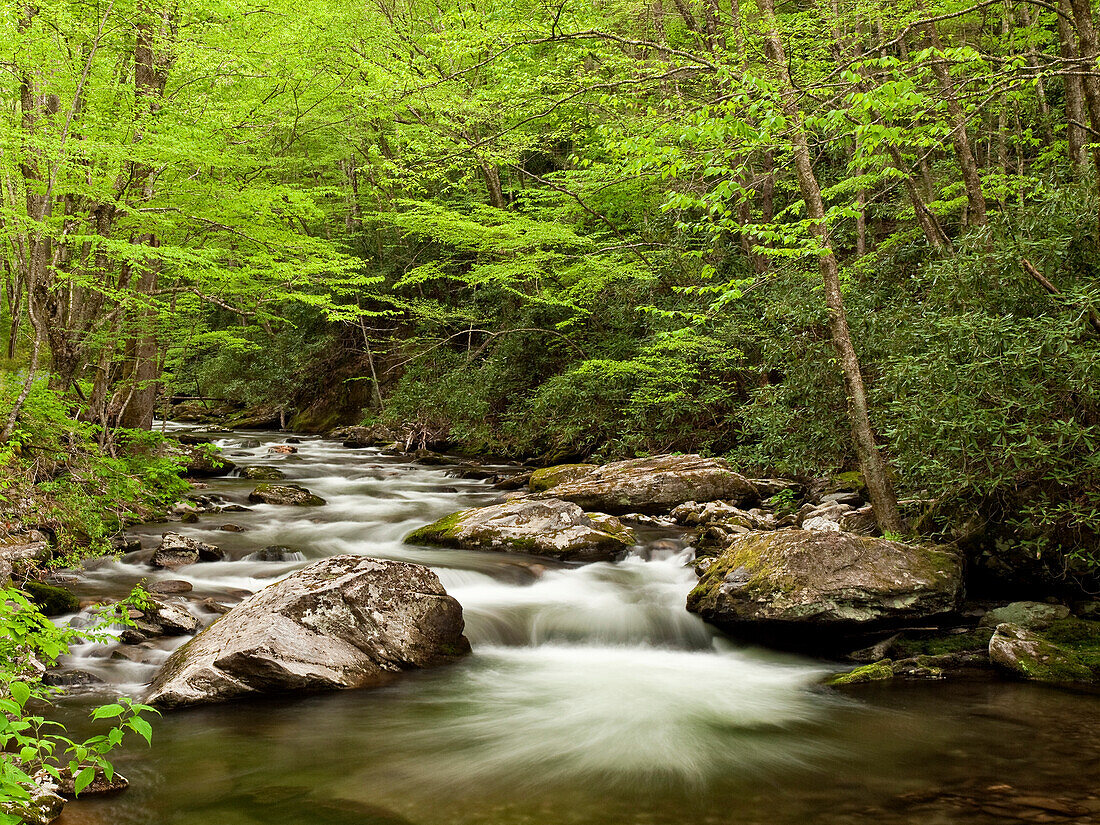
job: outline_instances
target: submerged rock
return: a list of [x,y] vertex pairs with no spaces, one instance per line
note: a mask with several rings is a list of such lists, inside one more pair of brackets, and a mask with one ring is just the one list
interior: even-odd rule
[[998,625],[989,643],[989,656],[993,664],[1004,670],[1026,679],[1038,681],[1063,683],[1092,681],[1094,677],[1093,669],[1075,652],[1050,641],[1039,634],[1015,624],[1003,623]]
[[600,513],[585,513],[577,504],[552,499],[538,501],[526,500],[516,501],[458,512],[417,530],[407,536],[404,542],[449,546],[470,549],[525,553],[548,556],[571,561],[591,561],[612,559],[634,544],[634,534],[615,517]]
[[305,556],[302,552],[290,547],[279,545],[269,545],[245,556],[242,560],[247,561],[276,562],[299,561],[304,560]]
[[466,655],[471,648],[463,634],[462,606],[446,593],[434,572],[418,565],[346,555],[332,557],[307,567],[249,597],[173,654],[153,681],[147,701],[164,708],[222,701],[246,695],[378,686],[389,681],[404,670],[445,664]]
[[202,561],[218,561],[224,559],[225,554],[219,547],[173,532],[167,532],[162,535],[162,540],[154,552],[150,562],[151,566],[172,569]]
[[735,536],[689,595],[687,608],[717,626],[731,630],[758,629],[784,633],[812,627],[834,628],[838,631],[897,624],[950,612],[956,608],[962,584],[960,559],[946,550],[839,532],[822,532],[792,529]]
[[621,461],[595,467],[577,478],[559,483],[536,497],[559,499],[576,503],[583,508],[618,514],[636,511],[646,513],[666,513],[676,506],[686,501],[703,502],[723,500],[742,505],[760,500],[759,492],[749,479],[735,472],[730,464],[722,459],[701,457],[697,455],[664,455],[647,458]]
[[296,485],[282,485],[260,484],[250,494],[248,498],[250,502],[278,505],[301,506],[318,506],[326,504],[325,500],[303,487]]

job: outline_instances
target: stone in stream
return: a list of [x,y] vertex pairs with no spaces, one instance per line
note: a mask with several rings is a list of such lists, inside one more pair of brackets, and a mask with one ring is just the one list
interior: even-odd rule
[[249,501],[255,503],[264,503],[276,505],[305,506],[317,506],[326,504],[324,499],[315,495],[305,488],[297,485],[282,485],[260,484],[249,494]]
[[240,477],[246,479],[260,481],[277,480],[285,478],[285,473],[277,468],[265,466],[250,466],[240,468]]
[[293,454],[298,452],[298,448],[288,444],[284,444],[282,445],[274,445],[268,447],[268,452],[276,454]]
[[191,583],[184,580],[167,579],[149,583],[145,589],[150,593],[169,595],[175,595],[189,592],[194,588]]
[[65,804],[65,799],[55,792],[53,785],[36,785],[29,790],[29,799],[24,800],[8,799],[0,799],[0,812],[14,817],[24,825],[48,825],[60,816]]
[[651,513],[666,513],[685,501],[705,502],[723,500],[742,505],[758,502],[760,495],[755,486],[723,459],[702,457],[697,455],[661,455],[648,458],[626,460],[595,467],[577,477],[561,481],[543,492],[536,493],[535,498],[553,498],[575,503],[586,509],[617,514],[633,512]]
[[569,561],[592,561],[613,559],[635,543],[634,533],[614,517],[599,513],[586,513],[576,504],[551,499],[539,501],[523,500],[457,512],[413,532],[405,538],[405,543],[449,546],[469,549],[526,553],[553,557]]
[[368,687],[385,684],[406,670],[452,663],[471,651],[463,632],[462,608],[455,599],[447,595],[436,574],[420,565],[343,554],[320,561],[255,593],[172,654],[153,681],[146,701],[161,707],[176,707],[223,701],[247,695]]
[[290,547],[278,545],[269,545],[244,557],[242,561],[278,562],[297,561],[303,561],[305,557],[303,553]]
[[820,532],[790,528],[771,532],[758,532],[735,536],[688,596],[688,609],[725,630],[757,633],[790,646],[811,646],[820,641],[814,631],[824,631],[839,638],[846,633],[901,624],[951,612],[957,607],[962,584],[960,558],[943,548],[922,546],[840,532]]
[[201,561],[218,561],[224,559],[224,552],[216,546],[172,532],[167,532],[162,535],[162,540],[154,552],[149,564],[155,567],[171,569]]

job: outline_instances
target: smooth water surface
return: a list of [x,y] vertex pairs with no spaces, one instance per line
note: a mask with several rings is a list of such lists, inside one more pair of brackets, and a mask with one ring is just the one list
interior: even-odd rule
[[[490,502],[498,495],[484,482],[452,478],[445,467],[424,467],[371,450],[352,450],[318,438],[305,438],[294,456],[268,454],[279,434],[235,433],[218,443],[240,465],[272,464],[329,502],[318,509],[252,505],[249,511],[203,516],[198,524],[147,525],[134,531],[149,551],[167,528],[222,545],[230,560],[156,572],[137,557],[98,564],[78,586],[82,595],[119,596],[141,579],[184,578],[194,585],[193,595],[230,603],[321,557],[349,552],[430,565],[462,605],[474,655],[457,665],[410,675],[383,689],[235,703],[168,714],[155,722],[154,748],[132,747],[115,761],[133,784],[122,796],[69,804],[60,824],[329,825],[404,823],[431,825],[786,823],[1100,821],[1100,697],[1032,686],[989,682],[874,686],[844,695],[815,688],[823,663],[733,645],[683,609],[694,578],[682,536],[652,530],[632,555],[620,562],[573,566],[517,555],[420,548],[400,543],[407,532],[454,510]],[[114,645],[87,645],[74,652],[72,664],[109,680],[108,687],[66,699],[65,715],[76,720],[86,707],[119,690],[138,697],[164,658],[185,638],[151,643],[137,662],[112,657]],[[231,477],[211,481],[207,490],[245,505],[253,483]],[[295,562],[248,561],[249,553],[274,543],[298,550]],[[246,529],[238,533],[219,530],[227,522]]]

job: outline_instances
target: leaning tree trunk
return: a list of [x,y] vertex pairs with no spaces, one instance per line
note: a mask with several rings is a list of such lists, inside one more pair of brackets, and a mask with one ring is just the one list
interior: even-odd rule
[[828,236],[821,190],[814,171],[796,91],[788,70],[785,50],[776,25],[773,0],[761,0],[760,7],[766,22],[766,49],[769,60],[778,78],[784,114],[787,120],[795,163],[795,171],[806,206],[807,216],[813,221],[811,230],[820,247],[819,263],[830,320],[830,334],[840,363],[848,398],[848,412],[854,444],[879,527],[885,532],[900,533],[904,528],[888,468],[879,451],[871,424],[863,379],[847,321],[840,288],[839,267]]

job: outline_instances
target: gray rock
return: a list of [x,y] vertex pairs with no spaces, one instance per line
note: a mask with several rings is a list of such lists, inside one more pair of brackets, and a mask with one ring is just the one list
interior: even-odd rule
[[470,652],[464,635],[461,606],[446,593],[434,572],[418,565],[346,555],[323,560],[255,593],[171,655],[153,681],[147,701],[164,708],[222,701],[251,694],[377,686],[388,682],[404,670],[450,663]]
[[48,560],[50,553],[49,545],[44,536],[36,530],[5,540],[9,543],[0,544],[0,583],[6,581],[12,574],[14,570],[20,570],[33,566],[38,562]]
[[758,501],[760,496],[755,486],[723,459],[701,457],[697,455],[663,455],[653,457],[615,462],[593,468],[578,478],[561,482],[545,492],[536,494],[536,498],[552,498],[573,502],[587,509],[618,514],[636,511],[646,513],[666,513],[681,503],[689,501],[704,502],[719,500],[730,501],[742,505]]
[[992,627],[1007,623],[1031,630],[1042,630],[1048,628],[1055,622],[1069,617],[1070,609],[1064,605],[1027,601],[1012,603],[989,611],[980,620],[981,626]]
[[193,445],[181,444],[169,446],[169,454],[181,463],[183,473],[188,476],[199,478],[219,477],[228,475],[237,467],[234,463],[220,454],[217,448],[209,444],[199,444]]
[[25,825],[47,825],[60,817],[65,804],[65,799],[56,792],[53,784],[43,784],[30,789],[30,800],[16,800],[8,799],[0,800],[0,812],[17,817]]
[[821,516],[813,516],[803,521],[801,527],[803,530],[824,532],[841,532],[841,527],[838,521],[834,521]]
[[925,547],[846,533],[785,529],[773,532],[760,532],[734,537],[688,597],[688,609],[722,628],[737,629],[752,627],[780,630],[813,626],[854,629],[864,626],[891,625],[950,612],[957,606],[962,582],[960,559],[942,548]]
[[449,546],[471,549],[526,553],[549,556],[569,561],[591,561],[612,559],[634,544],[634,533],[615,517],[600,513],[586,513],[576,504],[551,499],[516,501],[458,512],[413,532],[406,537],[406,543]]
[[994,665],[1015,675],[1030,680],[1060,683],[1087,682],[1094,680],[1092,670],[1072,652],[1050,642],[1038,634],[1014,624],[1004,623],[998,625],[989,643],[989,657]]
[[224,559],[224,552],[216,546],[190,538],[174,532],[167,532],[163,534],[161,542],[154,552],[150,562],[155,567],[173,569],[200,561],[216,561]]
[[717,523],[740,526],[752,530],[767,530],[774,529],[776,525],[775,517],[758,509],[746,511],[728,502],[716,501],[703,503],[692,501],[676,506],[671,512],[671,517],[675,522],[686,526],[703,525]]
[[305,488],[297,485],[282,485],[260,484],[249,494],[249,501],[255,503],[264,503],[276,505],[303,506],[318,506],[327,503],[320,497],[315,495]]
[[824,495],[820,498],[822,504],[836,503],[857,507],[863,504],[863,497],[857,492],[843,491]]

